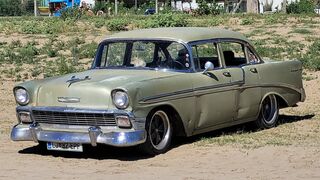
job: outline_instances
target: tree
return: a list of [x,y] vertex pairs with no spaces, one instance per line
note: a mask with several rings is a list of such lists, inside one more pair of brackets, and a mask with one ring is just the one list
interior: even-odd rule
[[286,9],[287,7],[287,0],[283,0],[282,5],[282,12],[287,13]]
[[240,6],[243,1],[244,0],[240,0],[237,4],[236,6],[232,11],[233,14],[237,12],[237,11],[240,7]]
[[258,0],[247,0],[247,12],[250,13],[257,13],[259,12],[258,7],[259,7],[259,3]]

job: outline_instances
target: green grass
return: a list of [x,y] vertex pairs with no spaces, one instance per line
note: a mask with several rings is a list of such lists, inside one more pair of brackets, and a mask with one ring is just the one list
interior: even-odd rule
[[288,33],[291,33],[306,34],[312,34],[313,32],[307,29],[302,28],[299,28],[295,29],[292,31]]

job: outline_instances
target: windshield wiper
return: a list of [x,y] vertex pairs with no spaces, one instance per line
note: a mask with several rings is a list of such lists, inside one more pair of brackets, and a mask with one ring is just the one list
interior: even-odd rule
[[83,81],[92,79],[88,76],[85,76],[85,77],[81,79],[82,78],[77,78],[74,76],[72,76],[71,79],[70,79],[65,82],[69,83],[68,87],[69,87],[74,83]]

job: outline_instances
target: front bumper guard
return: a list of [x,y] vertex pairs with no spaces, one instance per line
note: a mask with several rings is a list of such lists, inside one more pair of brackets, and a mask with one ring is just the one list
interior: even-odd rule
[[72,143],[90,144],[93,146],[97,146],[98,143],[121,147],[129,146],[133,146],[139,144],[144,143],[146,139],[146,134],[145,130],[130,130],[123,132],[108,132],[104,133],[99,127],[89,127],[87,132],[72,132],[52,131],[44,130],[37,124],[25,125],[19,124],[14,126],[11,133],[11,139],[14,141],[32,141],[36,142],[40,141],[49,142]]

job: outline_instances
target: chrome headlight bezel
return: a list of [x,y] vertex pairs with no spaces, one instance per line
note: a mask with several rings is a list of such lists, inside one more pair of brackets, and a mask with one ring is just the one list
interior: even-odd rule
[[119,109],[126,109],[129,105],[129,97],[126,91],[119,89],[115,89],[117,90],[113,90],[111,94],[112,94],[112,100],[114,105]]
[[29,103],[30,99],[30,98],[29,94],[27,90],[21,87],[17,87],[19,88],[15,88],[14,91],[14,95],[15,99],[18,104],[24,106],[22,105],[27,105]]

